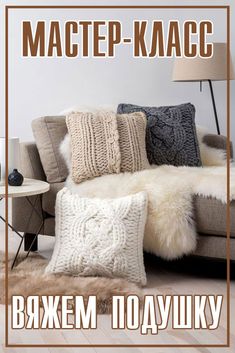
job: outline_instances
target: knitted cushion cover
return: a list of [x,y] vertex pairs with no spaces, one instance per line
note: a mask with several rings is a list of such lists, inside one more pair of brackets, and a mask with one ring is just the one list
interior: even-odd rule
[[141,112],[137,112],[130,114],[117,115],[112,112],[104,111],[95,113],[73,113],[68,116],[66,120],[70,137],[72,154],[72,178],[74,182],[78,183],[88,179],[106,174],[125,172],[133,172],[148,168],[149,164],[146,151],[145,137],[146,133],[146,119],[145,114]]
[[147,157],[145,138],[146,132],[146,126],[147,122],[145,114],[141,112],[134,112],[136,113],[129,114],[117,115],[117,121],[119,137],[119,142],[121,157],[121,172],[133,172],[149,168],[149,163]]
[[102,199],[82,198],[75,194],[72,194],[67,188],[63,188],[57,195],[56,206],[56,241],[52,257],[46,269],[46,273],[62,273],[71,274],[77,276],[100,276],[113,278],[116,277],[124,278],[141,285],[146,285],[146,277],[143,259],[143,240],[147,211],[147,194],[143,192],[121,198],[113,199]]
[[66,118],[67,125],[71,140],[72,158],[72,177],[73,181],[78,183],[90,178],[112,173],[120,173],[120,168],[121,158],[118,138],[119,140],[116,117],[115,113],[101,112],[99,114],[85,113],[73,113]]
[[201,166],[200,154],[196,132],[195,123],[195,109],[193,105],[189,103],[176,106],[150,107],[145,107],[129,104],[119,104],[117,111],[119,114],[126,113],[131,113],[141,111],[145,113],[147,118],[146,141],[147,156],[150,163],[160,165],[165,164],[179,166],[185,165],[188,166]]

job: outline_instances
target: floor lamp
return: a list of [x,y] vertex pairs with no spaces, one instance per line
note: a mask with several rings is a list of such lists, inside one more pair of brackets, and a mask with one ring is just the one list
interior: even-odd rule
[[[227,47],[226,43],[213,43],[213,56],[207,59],[198,57],[194,58],[177,58],[174,63],[172,79],[174,81],[187,81],[191,82],[196,81],[207,81],[209,85],[213,108],[217,132],[220,136],[220,129],[215,99],[214,95],[212,81],[223,81],[227,79]],[[235,79],[234,71],[230,54],[230,79]]]

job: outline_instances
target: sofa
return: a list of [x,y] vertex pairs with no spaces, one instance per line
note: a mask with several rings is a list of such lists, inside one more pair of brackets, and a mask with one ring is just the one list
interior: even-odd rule
[[[20,144],[21,172],[26,178],[39,179],[50,183],[50,190],[39,198],[36,206],[38,210],[44,218],[44,226],[41,231],[42,235],[55,236],[55,202],[57,192],[64,187],[68,171],[59,151],[59,146],[67,132],[65,117],[58,116],[56,117],[46,117],[35,119],[32,124],[33,131],[36,138],[36,142],[25,142]],[[194,255],[219,259],[226,259],[227,238],[226,223],[226,205],[219,201],[213,198],[205,197],[194,195],[194,211],[198,234],[198,244]],[[34,213],[29,224],[25,216],[29,211],[29,204],[24,197],[13,199],[12,210],[12,221],[13,225],[17,231],[25,233],[25,251],[29,248],[40,225],[41,220],[36,213]],[[235,200],[230,203],[231,222],[230,243],[231,259],[235,261]],[[204,138],[204,142],[208,145],[212,147],[226,150],[226,137],[219,135],[208,134]],[[49,144],[45,155],[40,154],[41,145],[46,146]],[[37,242],[35,242],[31,250],[37,250]],[[232,143],[231,145],[231,156],[233,156]],[[34,202],[35,198],[33,195],[30,200]]]

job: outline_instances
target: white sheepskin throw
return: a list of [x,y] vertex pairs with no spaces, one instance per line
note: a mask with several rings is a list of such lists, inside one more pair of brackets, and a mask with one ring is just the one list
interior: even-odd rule
[[203,140],[205,135],[210,134],[209,130],[204,127],[198,125],[196,128],[198,141],[199,145],[200,153],[202,164],[204,166],[226,166],[226,150],[216,148],[208,146]]
[[[186,167],[160,166],[147,170],[131,173],[125,173],[113,175],[106,175],[78,184],[74,184],[69,176],[67,180],[66,185],[72,192],[84,197],[115,198],[137,193],[141,191],[146,191],[148,195],[148,212],[144,240],[144,249],[161,257],[167,259],[174,259],[195,251],[197,234],[193,218],[193,212],[192,199],[193,195],[201,195],[207,197],[213,197],[225,203],[227,195],[226,188],[226,167],[206,167],[202,168],[194,167]],[[231,200],[235,198],[235,173],[233,168],[231,174]]]

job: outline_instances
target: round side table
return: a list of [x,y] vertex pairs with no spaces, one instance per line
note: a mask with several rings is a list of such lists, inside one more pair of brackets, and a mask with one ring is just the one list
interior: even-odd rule
[[[40,226],[27,252],[26,257],[27,258],[40,232],[44,225],[44,221],[43,212],[41,214],[36,207],[38,200],[40,200],[40,206],[42,209],[42,194],[46,193],[50,189],[50,185],[46,182],[40,180],[32,179],[25,178],[22,186],[8,186],[8,198],[25,197],[31,208],[29,215],[25,215],[28,219],[27,223],[29,226],[32,215],[36,212],[41,221]],[[14,232],[21,238],[20,243],[11,267],[13,270],[13,266],[14,267],[27,231],[22,235],[9,223],[8,224],[9,228]],[[5,192],[5,185],[0,185],[0,201],[6,197]],[[33,202],[31,201],[30,196],[36,196]],[[0,215],[1,220],[6,223],[6,220]]]

